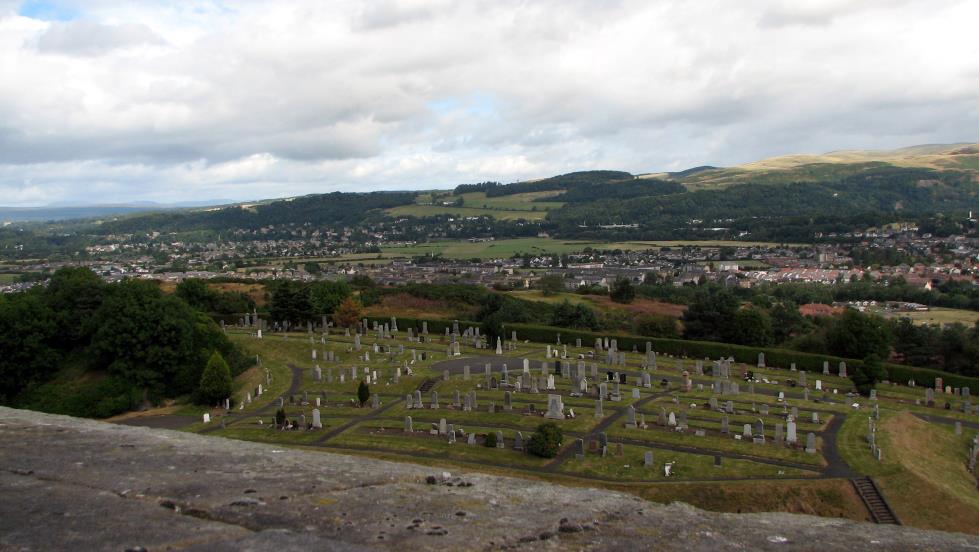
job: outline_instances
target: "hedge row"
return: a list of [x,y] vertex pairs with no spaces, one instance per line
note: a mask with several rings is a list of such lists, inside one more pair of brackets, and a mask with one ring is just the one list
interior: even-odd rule
[[[429,334],[444,334],[446,328],[452,329],[453,320],[437,319],[428,319],[404,317],[396,317],[397,324],[399,332],[405,332],[409,327],[413,328],[416,334],[420,333],[423,326],[423,322],[427,322],[428,330]],[[458,320],[460,332],[464,331],[469,327],[481,327],[480,323],[471,321]],[[367,319],[372,326],[375,321],[382,325],[391,321],[391,317],[368,316]]]
[[[535,325],[510,323],[504,325],[507,335],[516,330],[518,339],[546,343],[556,343],[559,334],[562,343],[571,343],[580,338],[583,346],[592,347],[596,339],[603,337],[616,338],[619,350],[628,351],[634,348],[644,353],[647,341],[651,343],[654,351],[677,356],[714,359],[733,356],[736,361],[752,365],[757,363],[759,353],[764,353],[766,365],[787,368],[794,362],[797,368],[812,373],[822,373],[823,361],[829,361],[833,374],[837,373],[838,362],[845,361],[848,367],[854,369],[862,366],[862,360],[814,354],[782,349],[746,346],[714,342],[646,337],[630,335],[611,335],[588,331]],[[913,379],[918,386],[933,386],[936,377],[941,377],[946,385],[979,390],[979,378],[963,376],[932,369],[885,363],[884,367],[888,374],[888,379],[904,384]]]

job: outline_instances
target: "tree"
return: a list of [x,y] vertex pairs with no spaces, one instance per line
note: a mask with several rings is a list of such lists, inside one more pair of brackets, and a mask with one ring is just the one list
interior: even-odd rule
[[890,351],[891,336],[886,323],[882,318],[870,315],[865,315],[853,309],[847,309],[844,313],[835,319],[827,332],[826,340],[828,349],[831,354],[848,358],[863,358],[873,354],[886,359]]
[[324,281],[315,283],[311,286],[310,293],[310,302],[313,310],[316,314],[323,315],[331,315],[343,301],[352,294],[352,290],[345,280],[339,280],[335,282]]
[[495,432],[489,432],[486,437],[484,442],[484,446],[488,448],[495,448],[497,445],[497,437]]
[[729,335],[731,342],[742,345],[759,346],[766,346],[772,344],[773,334],[771,318],[765,311],[752,307],[739,309],[735,314],[734,322]]
[[86,267],[65,267],[54,272],[46,289],[45,296],[49,307],[56,317],[62,339],[69,341],[70,345],[77,346],[87,341],[90,337],[93,330],[91,323],[92,317],[101,304],[104,296],[106,285],[100,277]]
[[271,286],[272,298],[270,309],[271,318],[276,321],[302,322],[314,318],[309,298],[309,288],[297,282],[290,280],[278,280]]
[[232,379],[229,366],[218,351],[214,351],[209,359],[200,379],[200,384],[197,393],[197,401],[201,404],[207,404],[212,405],[232,395]]
[[361,406],[362,406],[369,400],[370,396],[370,390],[368,385],[365,380],[361,380],[358,386],[357,395],[358,400]]
[[191,392],[199,379],[204,362],[194,349],[195,312],[176,296],[164,296],[154,283],[143,280],[126,280],[111,287],[95,317],[95,325],[98,329],[91,339],[88,357],[93,367],[101,368],[132,383],[136,388],[161,393],[174,387],[177,375],[184,367],[197,376],[184,379],[184,386],[173,390],[179,393]]
[[7,402],[29,385],[47,380],[56,372],[62,355],[57,347],[58,319],[41,296],[41,287],[27,292],[6,297],[0,305],[0,358],[0,402]]
[[361,310],[360,305],[354,297],[348,297],[340,303],[333,315],[334,322],[340,327],[348,328],[355,326],[361,317]]
[[566,300],[555,307],[551,320],[551,325],[559,327],[570,328],[576,328],[597,329],[599,324],[596,315],[592,309],[581,303],[573,305]]
[[310,274],[320,274],[322,271],[320,264],[315,262],[310,261],[305,263],[303,267],[306,272]]
[[636,291],[635,288],[630,280],[626,278],[620,278],[614,282],[610,290],[609,295],[612,300],[616,302],[625,304],[633,301],[636,295]]
[[739,305],[737,298],[728,290],[721,288],[715,288],[708,290],[699,290],[683,316],[684,330],[684,338],[691,339],[717,341],[726,341],[730,334]]
[[850,378],[854,383],[859,393],[865,396],[868,396],[876,383],[886,378],[886,373],[879,357],[875,354],[871,354],[863,359],[863,363],[858,366],[854,366]]
[[286,414],[284,408],[279,408],[275,414],[275,422],[277,427],[281,427],[285,425],[286,419]]
[[795,335],[801,333],[806,329],[807,325],[806,319],[800,313],[796,304],[789,301],[785,301],[774,306],[770,311],[770,315],[772,323],[773,336],[775,343],[783,343]]
[[635,320],[635,332],[639,335],[652,337],[673,338],[677,338],[677,319],[666,315],[656,315],[649,314],[638,316]]
[[528,453],[545,458],[552,458],[556,456],[563,442],[563,433],[559,426],[553,422],[548,422],[538,426],[537,430],[528,441],[527,446]]
[[547,275],[540,278],[536,283],[536,287],[542,291],[543,295],[550,296],[565,291],[565,283],[563,278],[559,275]]

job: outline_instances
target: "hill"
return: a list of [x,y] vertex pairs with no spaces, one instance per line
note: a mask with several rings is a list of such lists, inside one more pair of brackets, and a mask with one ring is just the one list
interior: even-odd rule
[[892,150],[845,150],[829,152],[821,155],[801,154],[780,156],[726,168],[691,169],[680,173],[668,173],[670,178],[678,179],[690,190],[724,187],[749,182],[760,183],[814,182],[851,176],[885,167],[919,168],[939,170],[960,170],[974,173],[979,172],[979,144],[960,143],[956,144],[938,144],[914,146]]

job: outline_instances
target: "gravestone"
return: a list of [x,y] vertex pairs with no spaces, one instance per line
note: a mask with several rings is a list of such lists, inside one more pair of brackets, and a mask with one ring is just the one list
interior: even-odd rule
[[807,434],[807,440],[805,450],[806,453],[812,454],[816,452],[816,438],[815,433],[811,432]]
[[635,409],[633,405],[629,405],[626,410],[626,418],[625,427],[634,429],[637,427],[636,420],[636,413]]
[[563,411],[564,407],[561,395],[549,394],[548,397],[548,409],[545,415],[546,418],[563,420],[564,416]]
[[413,426],[412,417],[410,416],[406,416],[404,422],[404,432],[408,433],[412,433],[413,431]]

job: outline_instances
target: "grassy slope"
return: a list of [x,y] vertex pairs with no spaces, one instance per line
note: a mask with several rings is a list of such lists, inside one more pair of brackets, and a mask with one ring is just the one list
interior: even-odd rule
[[846,461],[856,470],[874,477],[904,524],[925,528],[979,534],[979,496],[975,489],[975,479],[964,467],[969,431],[962,436],[955,436],[951,428],[927,423],[914,417],[908,412],[887,412],[879,425],[877,440],[883,451],[883,462],[872,460],[864,439],[867,426],[866,418],[858,415],[850,416],[840,434],[838,445]]
[[979,170],[979,149],[973,144],[951,144],[916,146],[894,150],[850,150],[830,152],[820,155],[788,155],[775,157],[728,168],[698,172],[681,179],[689,189],[717,188],[739,183],[761,179],[768,181],[810,181],[822,178],[834,178],[847,173],[859,172],[861,163],[884,163],[901,167],[919,167],[937,169]]

